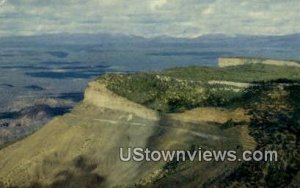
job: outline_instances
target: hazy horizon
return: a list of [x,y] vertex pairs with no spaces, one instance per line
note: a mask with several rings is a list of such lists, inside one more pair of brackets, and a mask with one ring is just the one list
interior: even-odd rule
[[57,36],[97,36],[106,35],[114,37],[120,36],[121,37],[132,37],[148,39],[166,38],[181,39],[189,39],[191,40],[200,38],[211,37],[224,37],[228,38],[247,37],[282,37],[289,36],[300,35],[300,32],[287,34],[276,34],[270,35],[264,34],[258,35],[252,34],[242,34],[236,33],[238,34],[232,34],[216,33],[199,35],[191,37],[170,36],[168,35],[148,36],[150,37],[139,35],[130,34],[118,33],[101,32],[97,33],[72,33],[63,32],[59,33],[45,33],[39,34],[25,35],[5,36],[0,36],[0,39],[15,38],[25,38],[36,37]]

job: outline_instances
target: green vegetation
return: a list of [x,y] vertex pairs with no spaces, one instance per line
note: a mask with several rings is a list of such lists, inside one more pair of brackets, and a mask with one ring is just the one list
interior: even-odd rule
[[[256,64],[251,64],[235,67],[218,68],[212,67],[195,67],[177,68],[171,69],[161,72],[129,74],[121,74],[119,75],[109,74],[99,78],[98,81],[105,83],[110,90],[133,101],[158,111],[163,112],[179,112],[193,108],[206,106],[223,107],[235,106],[237,100],[242,96],[245,86],[234,82],[244,82],[253,83],[279,79],[283,82],[300,80],[300,68],[290,67],[284,67]],[[216,80],[220,82],[211,83],[208,81],[214,81]],[[225,83],[229,81],[231,83]]]
[[163,112],[178,112],[203,106],[225,106],[234,98],[240,95],[240,91],[234,91],[235,87],[216,84],[210,84],[203,82],[199,82],[188,80],[181,80],[169,77],[154,74],[142,73],[129,75],[107,75],[99,79],[100,82],[104,82],[110,90],[133,101],[158,111]]
[[162,74],[168,76],[180,79],[193,80],[207,81],[214,80],[224,81],[247,82],[257,82],[261,81],[283,79],[296,80],[300,80],[300,68],[295,67],[281,66],[276,66],[260,64],[249,64],[245,65],[220,68],[216,67],[201,67],[193,66],[195,67],[178,68],[170,69],[163,72]]
[[227,177],[223,177],[223,181],[221,181],[220,185],[233,186],[233,185],[238,186],[247,185],[251,187],[279,187],[296,186],[289,183],[295,179],[297,174],[300,170],[300,98],[300,86],[272,86],[263,82],[261,86],[248,89],[248,91],[242,98],[248,102],[244,105],[252,117],[250,125],[250,133],[255,139],[258,144],[256,149],[261,151],[272,150],[278,152],[278,162],[264,162],[266,163],[252,161],[243,163],[240,168],[236,170]]
[[138,103],[142,104],[156,110],[166,112],[172,112],[181,110],[190,109],[201,105],[205,101],[207,96],[206,91],[204,88],[204,84],[197,82],[182,81],[178,81],[174,79],[170,79],[162,77],[152,74],[143,74],[127,75],[108,75],[100,80],[105,80],[108,88],[118,94]]

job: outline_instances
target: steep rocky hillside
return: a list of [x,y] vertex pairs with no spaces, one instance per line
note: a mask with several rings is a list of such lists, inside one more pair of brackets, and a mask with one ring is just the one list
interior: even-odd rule
[[[165,162],[121,162],[119,158],[119,148],[134,147],[139,147],[155,149],[188,149],[194,145],[202,146],[204,148],[214,148],[233,149],[238,146],[248,148],[255,148],[255,142],[247,133],[245,127],[239,126],[235,128],[226,130],[219,128],[222,124],[230,120],[246,122],[250,120],[242,109],[231,110],[208,108],[201,108],[178,114],[160,114],[141,105],[132,102],[109,91],[106,86],[98,82],[91,82],[85,93],[85,100],[70,113],[57,118],[34,134],[17,143],[5,148],[0,151],[0,175],[3,186],[36,187],[91,187],[102,186],[111,187],[119,185],[132,185],[137,184],[144,185],[166,175]],[[228,167],[233,168],[238,165],[234,163],[225,163],[217,167],[211,163],[198,164],[193,170],[198,170],[199,180],[197,184],[203,183],[207,180],[223,173]]]

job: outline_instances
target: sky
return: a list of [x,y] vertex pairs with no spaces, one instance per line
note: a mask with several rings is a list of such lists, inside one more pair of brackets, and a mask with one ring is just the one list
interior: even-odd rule
[[300,0],[0,0],[0,37],[7,36],[40,35],[45,34],[68,33],[104,33],[134,35],[146,37],[168,36],[177,37],[186,37],[191,38],[203,35],[212,34],[219,34],[234,35],[238,34],[249,35],[285,35],[289,34],[300,33]]

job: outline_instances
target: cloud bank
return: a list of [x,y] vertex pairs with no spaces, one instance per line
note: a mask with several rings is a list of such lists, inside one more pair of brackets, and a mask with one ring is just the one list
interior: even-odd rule
[[35,35],[54,33],[120,33],[128,35],[135,35],[147,37],[161,36],[186,37],[195,37],[201,35],[219,33],[231,35],[239,34],[254,35],[280,35],[296,33],[300,32],[300,0],[224,0],[83,0],[0,0],[0,36]]

